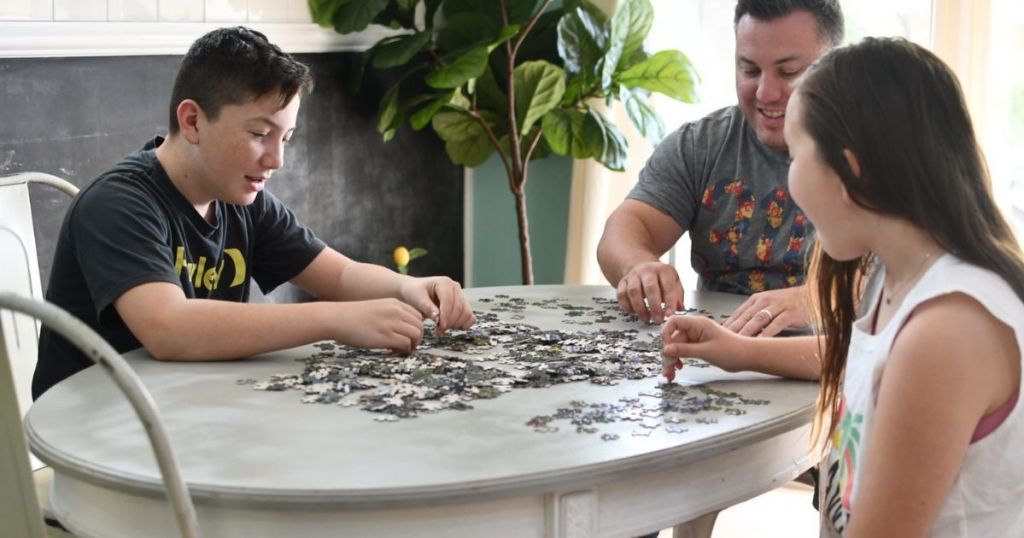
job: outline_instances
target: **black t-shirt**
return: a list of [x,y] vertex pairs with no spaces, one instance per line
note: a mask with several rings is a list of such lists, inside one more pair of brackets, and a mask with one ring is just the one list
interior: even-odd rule
[[[119,353],[141,346],[113,307],[114,300],[131,288],[147,282],[169,282],[179,285],[187,297],[247,302],[251,278],[266,292],[298,275],[326,246],[267,190],[259,193],[252,204],[243,206],[214,201],[214,225],[204,220],[172,183],[154,153],[163,140],[158,136],[90,184],[73,200],[61,227],[46,299],[70,312],[103,336]],[[66,340],[44,327],[40,334],[39,357],[31,387],[35,399],[54,384],[94,363]]]

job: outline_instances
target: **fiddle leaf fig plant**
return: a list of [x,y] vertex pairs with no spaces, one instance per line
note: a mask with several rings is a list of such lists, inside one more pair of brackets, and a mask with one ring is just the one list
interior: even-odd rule
[[362,68],[400,69],[402,74],[380,99],[376,126],[388,142],[405,122],[418,131],[430,125],[443,141],[449,158],[456,164],[475,168],[496,153],[504,166],[515,201],[518,224],[523,284],[533,284],[525,190],[529,161],[555,154],[581,159],[595,159],[611,170],[624,171],[628,146],[622,131],[593,104],[621,101],[632,123],[644,138],[655,144],[664,136],[665,127],[648,99],[653,91],[684,102],[696,102],[699,78],[693,65],[681,51],[667,49],[650,55],[643,47],[655,14],[648,0],[623,0],[611,18],[587,0],[308,0],[315,22],[343,34],[365,30],[371,23],[394,29],[396,33],[378,41],[363,54]]

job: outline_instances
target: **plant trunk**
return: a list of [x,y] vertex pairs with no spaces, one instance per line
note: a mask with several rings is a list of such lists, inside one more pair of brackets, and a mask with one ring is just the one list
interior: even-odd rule
[[513,189],[516,205],[516,210],[518,226],[521,258],[522,284],[531,286],[534,282],[532,267],[532,261],[529,237],[528,222],[525,189],[525,168],[522,173],[524,177],[516,181],[518,188]]

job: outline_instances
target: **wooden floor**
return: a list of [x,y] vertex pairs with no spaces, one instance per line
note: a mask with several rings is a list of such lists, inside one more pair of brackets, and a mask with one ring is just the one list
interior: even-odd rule
[[[711,538],[818,538],[818,513],[811,505],[812,491],[811,487],[797,482],[792,482],[775,490],[725,510],[719,514]],[[660,532],[659,538],[673,538],[671,529]]]

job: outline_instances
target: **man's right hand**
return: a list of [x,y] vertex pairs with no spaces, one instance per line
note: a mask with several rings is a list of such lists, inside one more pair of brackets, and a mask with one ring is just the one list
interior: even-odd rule
[[619,281],[617,287],[617,298],[622,309],[637,316],[645,322],[660,324],[672,313],[683,310],[683,290],[677,271],[670,265],[655,260],[634,265]]

